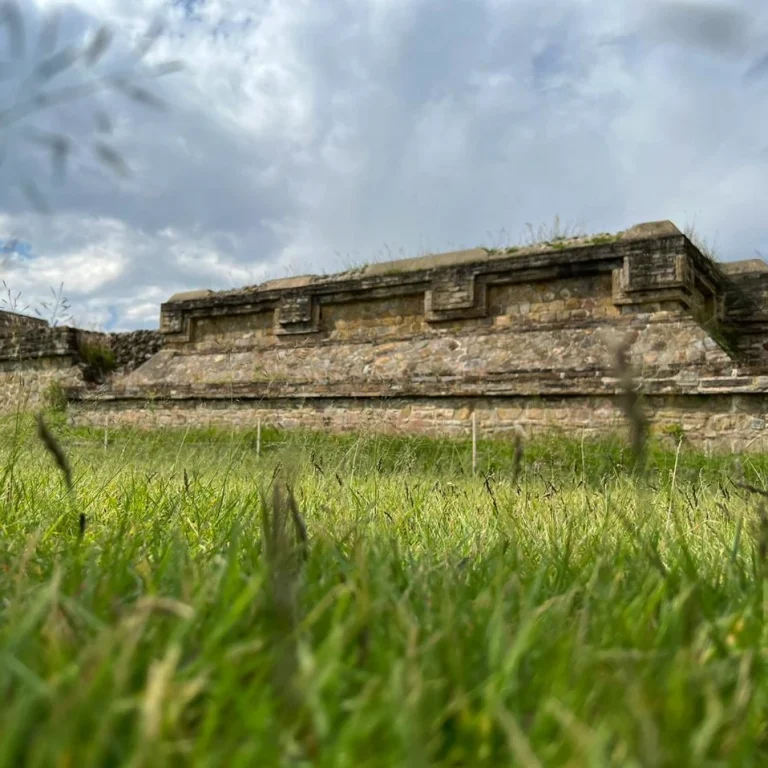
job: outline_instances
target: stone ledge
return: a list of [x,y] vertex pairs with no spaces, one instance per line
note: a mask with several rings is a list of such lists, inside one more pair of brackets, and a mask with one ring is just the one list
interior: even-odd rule
[[232,291],[177,294],[161,306],[161,331],[175,348],[182,348],[191,341],[192,322],[243,315],[271,314],[275,338],[301,339],[315,344],[321,340],[320,315],[323,307],[406,296],[423,296],[421,313],[425,322],[439,327],[448,322],[472,321],[488,316],[487,295],[491,287],[613,273],[613,305],[629,313],[677,307],[702,319],[722,319],[724,311],[723,288],[726,275],[692,245],[671,222],[653,222],[636,226],[618,235],[575,238],[526,248],[495,251],[476,249],[378,264],[327,276],[308,275],[277,280]]
[[[120,389],[116,388],[99,390],[69,389],[66,394],[72,402],[106,402],[124,400],[217,400],[236,399],[243,400],[300,399],[307,400],[344,397],[378,399],[391,397],[510,396],[538,397],[543,395],[577,397],[600,395],[619,395],[623,391],[618,379],[603,368],[575,371],[566,376],[560,371],[534,370],[521,372],[515,375],[468,377],[439,376],[412,378],[396,383],[365,380],[338,382],[321,381],[241,383],[196,386],[192,384],[180,385],[160,384]],[[682,396],[716,394],[734,395],[741,394],[768,395],[768,376],[727,376],[704,378],[689,382],[679,376],[680,372],[670,371],[657,378],[644,378],[637,383],[637,391],[644,395],[677,395]]]

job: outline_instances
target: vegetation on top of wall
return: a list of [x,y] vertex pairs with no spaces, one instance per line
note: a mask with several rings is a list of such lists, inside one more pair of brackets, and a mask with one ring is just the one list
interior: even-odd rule
[[700,234],[693,223],[687,223],[684,228],[683,233],[709,262],[715,264],[719,264],[720,260],[714,242],[710,243],[707,239]]
[[[550,247],[556,250],[563,250],[572,245],[592,245],[609,244],[618,241],[623,233],[599,233],[590,237],[586,233],[582,225],[564,223],[557,214],[551,224],[541,224],[535,227],[529,222],[525,224],[525,232],[520,236],[514,237],[504,228],[493,238],[498,244],[491,246],[478,246],[489,255],[511,255],[524,249],[538,247]],[[387,248],[387,259],[378,258],[354,263],[348,258],[345,263],[343,273],[352,277],[362,273],[370,265],[382,265],[382,274],[396,274],[404,270],[397,261],[439,255],[441,251],[428,250],[410,257],[401,249],[396,260],[391,261],[393,254]]]
[[591,245],[603,245],[615,243],[619,240],[623,232],[619,232],[614,234],[606,233],[602,233],[591,237],[587,242]]
[[100,383],[107,374],[115,370],[116,366],[116,362],[114,352],[106,345],[81,340],[78,344],[78,353],[80,360],[83,364],[83,377],[86,382],[93,383]]

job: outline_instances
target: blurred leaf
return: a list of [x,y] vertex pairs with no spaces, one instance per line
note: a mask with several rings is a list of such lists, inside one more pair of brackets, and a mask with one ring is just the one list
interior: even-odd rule
[[85,55],[86,62],[89,67],[94,65],[100,59],[110,46],[113,38],[113,33],[107,26],[101,26],[94,37],[92,41],[86,50]]
[[87,83],[63,87],[52,93],[47,94],[43,93],[36,97],[40,102],[39,106],[51,105],[79,99],[96,92],[99,88],[98,83],[91,82]]
[[105,81],[115,88],[122,90],[130,86],[125,75],[118,73],[113,74],[109,75],[105,78]]
[[71,66],[79,57],[79,51],[73,46],[68,46],[45,59],[36,67],[33,74],[39,82],[44,82],[54,77]]
[[73,147],[73,142],[71,138],[65,135],[58,133],[41,132],[32,130],[28,130],[24,135],[28,140],[41,145],[48,149],[58,158],[64,157],[70,153]]
[[101,141],[96,141],[94,144],[94,149],[98,159],[115,173],[125,178],[130,177],[130,170],[119,152],[109,145]]
[[[41,17],[37,33],[37,46],[29,74],[24,73],[16,100],[0,109],[0,139],[5,139],[4,130],[10,125],[18,122],[43,109],[90,96],[107,86],[113,86],[133,101],[148,107],[164,110],[167,105],[157,94],[134,81],[133,74],[128,71],[105,77],[93,74],[82,81],[47,86],[48,82],[74,65],[81,57],[86,67],[92,67],[103,59],[120,30],[103,25],[93,30],[84,44],[65,45],[61,40],[60,15],[57,8]],[[8,61],[0,61],[0,79],[15,75],[16,59],[23,58],[26,46],[24,21],[19,0],[0,0],[0,27],[7,28],[9,56]],[[60,180],[66,173],[71,155],[77,147],[71,138],[59,132],[39,133],[32,130],[20,134],[44,146],[49,153],[54,177]],[[98,139],[90,144],[98,160],[116,174],[123,177],[132,176],[131,171],[123,156],[110,144]],[[40,180],[36,174],[34,179],[26,177],[15,181],[36,212],[48,213],[49,207],[39,185]],[[163,32],[164,24],[156,17],[139,41],[133,53],[140,58],[146,55]],[[96,104],[94,109],[95,135],[105,138],[113,129],[113,120],[109,113]],[[159,77],[181,71],[184,67],[183,62],[172,59],[146,68],[150,77]],[[0,165],[5,158],[6,148],[0,143]],[[0,30],[1,46],[6,45]]]
[[163,23],[157,18],[155,18],[136,49],[135,54],[140,59],[144,57],[147,54],[163,31],[164,27]]
[[54,10],[49,13],[43,23],[41,28],[38,47],[40,54],[46,54],[55,49],[58,37],[59,17],[58,11]]
[[9,43],[12,51],[15,58],[22,58],[24,54],[25,42],[25,35],[22,15],[18,5],[14,0],[5,0],[0,6],[0,26],[6,26],[8,30]]
[[136,102],[156,109],[163,110],[167,106],[164,102],[148,90],[144,88],[128,82],[123,76],[115,75],[108,79],[111,84],[132,100]]
[[768,54],[766,54],[751,65],[743,75],[743,80],[748,83],[757,82],[764,78],[768,77]]
[[68,148],[58,147],[57,145],[54,149],[52,156],[52,171],[55,181],[63,181],[66,175],[68,155]]
[[148,90],[134,85],[126,94],[133,100],[144,105],[155,109],[162,110],[166,108],[165,102]]
[[95,121],[97,126],[97,130],[102,133],[112,133],[112,122],[108,114],[103,110],[98,110],[95,115]]
[[73,142],[71,138],[61,134],[49,134],[40,136],[35,138],[36,142],[45,146],[50,150],[51,156],[52,171],[54,178],[58,181],[63,179],[66,173],[66,167],[69,156],[73,148]]
[[148,74],[152,77],[161,77],[181,71],[185,69],[185,65],[183,61],[179,60],[169,60],[171,61],[161,63],[152,68]]
[[20,182],[21,190],[32,206],[36,209],[38,213],[45,214],[49,213],[49,207],[45,199],[34,181],[29,178]]

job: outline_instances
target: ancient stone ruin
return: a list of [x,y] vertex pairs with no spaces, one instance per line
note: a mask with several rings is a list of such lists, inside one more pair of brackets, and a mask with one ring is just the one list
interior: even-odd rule
[[9,311],[0,311],[0,413],[7,414],[38,409],[45,406],[66,404],[66,389],[77,391],[81,388],[91,388],[112,378],[131,371],[146,362],[163,347],[164,337],[159,332],[143,330],[123,333],[101,333],[63,326],[51,326],[44,320]]
[[[625,429],[621,380],[615,368],[617,344],[628,344],[628,358],[654,433],[730,450],[768,450],[765,410],[768,393],[768,265],[760,259],[720,264],[705,256],[670,221],[637,225],[619,234],[557,240],[528,248],[497,250],[477,249],[371,265],[331,276],[306,276],[277,280],[233,291],[177,294],[161,307],[159,349],[142,365],[128,365],[102,383],[89,384],[76,376],[64,376],[69,415],[75,424],[158,426],[200,425],[305,427],[318,429],[467,436],[474,416],[479,434],[489,436],[521,431],[527,435],[555,430],[590,435]],[[56,360],[50,349],[35,359]]]

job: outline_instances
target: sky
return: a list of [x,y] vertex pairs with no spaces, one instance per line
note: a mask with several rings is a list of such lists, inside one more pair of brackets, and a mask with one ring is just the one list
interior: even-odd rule
[[[328,0],[18,0],[24,32],[22,51],[9,14],[0,32],[0,273],[5,283],[5,305],[45,313],[57,291],[67,298],[70,323],[93,329],[157,328],[160,303],[181,290],[234,288],[288,275],[339,271],[358,264],[470,247],[513,245],[558,218],[571,231],[616,232],[641,222],[666,219],[695,230],[725,261],[768,254],[768,4],[761,0]],[[92,63],[82,56],[66,69],[51,74],[72,50],[89,50],[99,27],[111,29],[110,43]],[[72,99],[38,107],[36,93],[73,95]],[[74,89],[96,82],[105,86],[86,94]],[[186,68],[168,74],[166,64],[179,60]],[[66,158],[65,173],[58,173],[55,158]],[[106,77],[122,72],[121,88]]]

